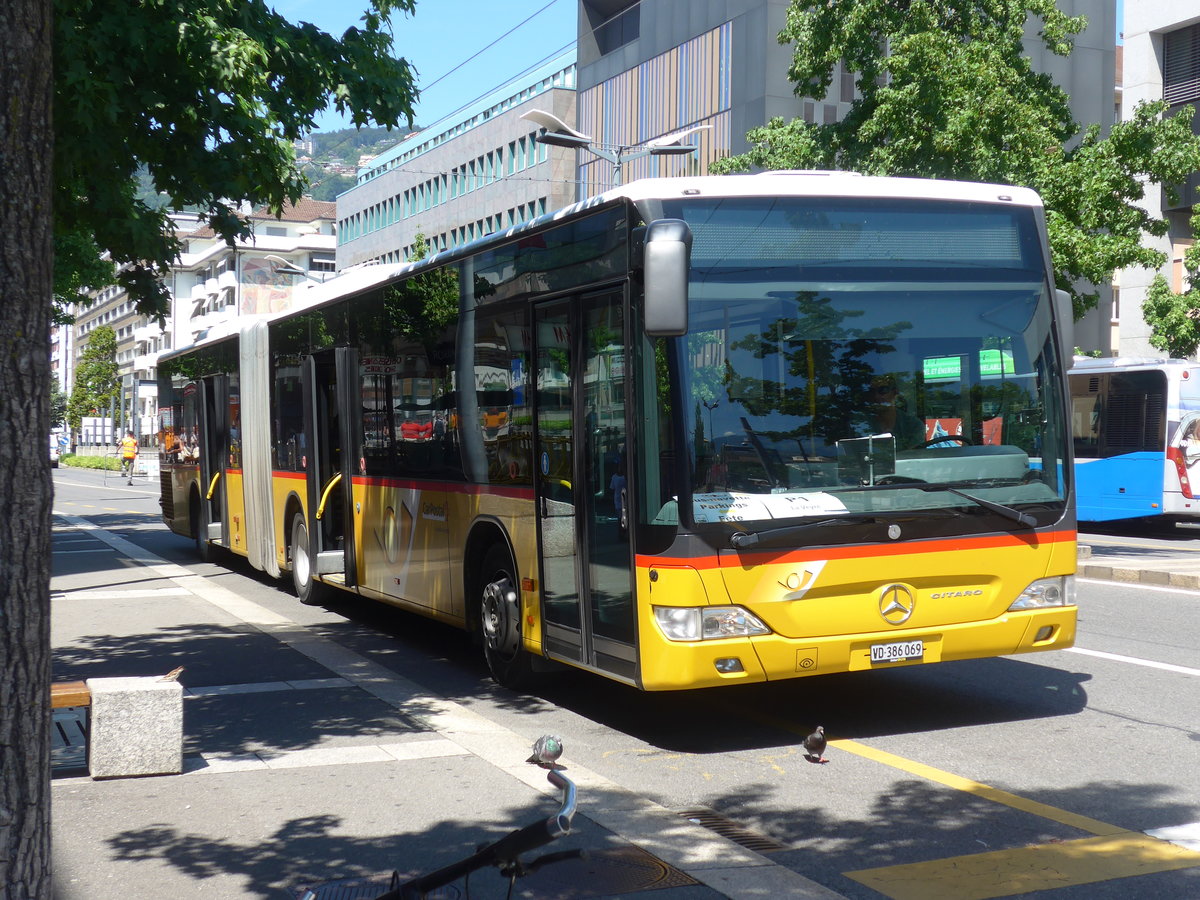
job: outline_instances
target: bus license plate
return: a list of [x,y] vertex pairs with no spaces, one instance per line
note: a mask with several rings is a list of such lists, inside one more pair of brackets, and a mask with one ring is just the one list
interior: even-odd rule
[[921,640],[879,644],[870,645],[870,659],[872,663],[883,663],[915,659],[919,659],[923,657],[924,648]]

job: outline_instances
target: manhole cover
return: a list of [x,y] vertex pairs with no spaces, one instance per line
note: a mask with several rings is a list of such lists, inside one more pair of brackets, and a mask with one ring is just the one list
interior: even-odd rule
[[546,900],[571,900],[697,885],[698,881],[651,854],[635,846],[628,845],[604,850],[588,850],[586,858],[574,858],[555,863],[518,882],[518,890],[525,889],[530,895]]

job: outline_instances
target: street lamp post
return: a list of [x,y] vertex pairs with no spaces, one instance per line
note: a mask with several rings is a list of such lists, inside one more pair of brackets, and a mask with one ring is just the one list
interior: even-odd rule
[[541,110],[530,110],[520,117],[541,126],[544,130],[535,138],[538,142],[555,146],[586,150],[596,156],[612,164],[613,186],[622,184],[622,167],[624,163],[647,156],[690,154],[698,149],[696,145],[680,143],[683,138],[694,133],[712,127],[708,125],[693,126],[639,144],[629,145],[607,145],[595,143],[591,137],[572,128],[552,113]]

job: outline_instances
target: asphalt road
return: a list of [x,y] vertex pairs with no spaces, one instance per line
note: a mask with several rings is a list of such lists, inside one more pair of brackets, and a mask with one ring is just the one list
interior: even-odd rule
[[[351,601],[328,609],[304,607],[270,580],[234,559],[228,567],[196,564],[189,544],[158,524],[155,485],[104,483],[97,474],[61,468],[56,473],[56,509],[80,516],[185,566],[498,723],[526,732],[531,721],[562,736],[573,760],[672,810],[690,810],[764,853],[853,900],[1033,896],[1040,898],[1200,898],[1200,592],[1079,580],[1080,627],[1075,650],[680,694],[642,694],[585,674],[565,672],[529,696],[496,689],[461,633],[377,604]],[[799,741],[819,723],[832,739],[824,766],[806,761]]]

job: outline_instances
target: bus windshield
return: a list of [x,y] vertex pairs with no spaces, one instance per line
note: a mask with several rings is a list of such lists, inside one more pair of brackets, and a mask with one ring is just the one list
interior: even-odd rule
[[1044,513],[1041,524],[1056,520],[1065,509],[1063,418],[1049,289],[1034,210],[1003,204],[879,198],[687,198],[663,203],[663,214],[687,221],[693,233],[689,328],[674,357],[682,436],[688,462],[681,514],[693,524],[790,520],[872,512],[945,516],[954,507],[983,515],[999,506]]

